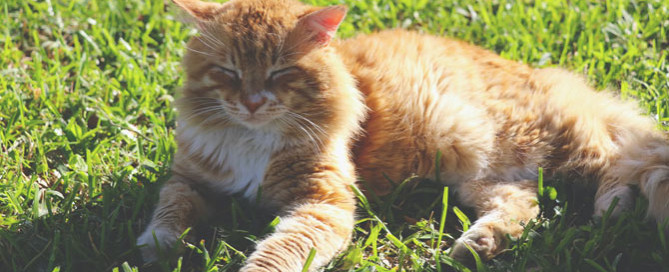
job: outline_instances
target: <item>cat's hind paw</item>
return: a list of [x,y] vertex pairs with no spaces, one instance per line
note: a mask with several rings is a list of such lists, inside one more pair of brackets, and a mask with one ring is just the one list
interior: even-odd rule
[[174,231],[164,228],[154,228],[148,227],[137,239],[136,245],[139,246],[144,263],[151,263],[156,262],[161,254],[172,249],[180,234]]
[[606,192],[598,194],[595,200],[593,217],[597,218],[601,218],[609,210],[611,205],[617,200],[616,206],[612,208],[611,216],[615,217],[619,216],[622,212],[631,210],[634,207],[635,195],[634,191],[628,186],[625,185],[609,188]]

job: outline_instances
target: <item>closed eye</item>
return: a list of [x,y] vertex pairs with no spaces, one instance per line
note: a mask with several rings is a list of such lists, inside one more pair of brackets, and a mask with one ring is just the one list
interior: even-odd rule
[[275,71],[271,72],[270,77],[270,79],[274,81],[281,77],[286,75],[291,74],[298,71],[299,70],[295,67],[288,67]]
[[216,69],[217,69],[225,74],[230,77],[234,79],[239,79],[240,77],[237,71],[227,68],[222,66],[216,65]]

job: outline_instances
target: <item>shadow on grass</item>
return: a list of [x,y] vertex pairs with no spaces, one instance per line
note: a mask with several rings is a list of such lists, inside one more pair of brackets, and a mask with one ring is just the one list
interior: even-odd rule
[[[188,241],[191,245],[177,257],[164,259],[154,265],[143,265],[139,249],[135,244],[136,238],[144,230],[150,219],[162,185],[169,177],[169,173],[158,177],[156,182],[129,182],[120,180],[108,183],[102,190],[101,194],[85,199],[72,195],[73,200],[70,209],[65,212],[47,212],[43,215],[19,222],[0,230],[0,271],[53,271],[57,269],[61,271],[109,271],[126,265],[139,267],[141,271],[172,271],[177,265],[181,266],[181,271],[201,271],[208,266],[206,255],[215,251],[223,242],[232,247],[224,246],[219,254],[226,254],[231,267],[237,266],[243,259],[233,249],[247,250],[251,249],[257,237],[272,230],[265,227],[272,218],[256,211],[253,205],[244,204],[232,197],[223,197],[209,201],[230,205],[218,205],[217,213],[208,224],[194,228],[194,239]],[[68,200],[68,194],[59,205]]]
[[[116,268],[122,269],[125,263],[142,271],[172,271],[176,266],[181,271],[207,271],[214,267],[221,271],[236,271],[261,237],[272,232],[275,217],[256,208],[255,203],[248,203],[234,197],[220,197],[209,199],[217,212],[207,224],[194,228],[192,232],[194,238],[186,242],[181,253],[163,258],[154,265],[143,265],[135,240],[147,225],[157,199],[160,186],[170,177],[166,173],[152,183],[112,182],[98,195],[84,201],[82,206],[73,205],[70,211],[45,215],[13,225],[9,228],[0,230],[0,271],[53,271],[57,266],[62,271],[111,271]],[[558,271],[669,271],[669,249],[657,226],[644,220],[646,204],[644,199],[639,199],[634,210],[619,217],[596,222],[591,219],[594,190],[578,185],[574,182],[555,181],[547,184],[555,187],[559,193],[556,200],[541,198],[542,214],[539,219],[528,226],[524,237],[512,242],[510,250],[486,264],[490,271],[525,271],[529,270]],[[443,185],[429,180],[410,179],[399,184],[395,193],[382,197],[368,196],[371,211],[387,228],[390,232],[403,241],[420,241],[407,243],[415,254],[425,262],[418,271],[434,271],[433,257],[428,249],[435,248],[434,235],[439,226]],[[339,271],[366,267],[364,259],[383,267],[415,267],[396,250],[383,251],[384,257],[375,259],[375,254],[388,248],[381,246],[375,249],[365,245],[377,225],[365,209],[361,207],[357,213],[360,220],[354,233],[352,245],[329,266],[325,271]],[[456,201],[456,190],[451,190],[443,241],[438,247],[445,253],[462,231],[465,217],[475,221],[474,212]],[[378,239],[379,245],[392,245],[382,234]],[[465,216],[455,213],[453,207],[459,207]],[[458,270],[444,265],[442,271]]]
[[[141,264],[141,259],[134,245],[135,237],[146,222],[147,215],[151,212],[149,207],[157,198],[158,185],[149,183],[144,186],[122,182],[117,182],[104,187],[102,193],[84,200],[72,195],[72,203],[69,210],[57,213],[49,212],[41,216],[15,224],[8,228],[0,230],[0,271],[53,271],[57,266],[62,271],[107,271],[127,261],[132,264]],[[67,201],[70,196],[66,196],[63,202]],[[79,190],[73,190],[75,195]]]

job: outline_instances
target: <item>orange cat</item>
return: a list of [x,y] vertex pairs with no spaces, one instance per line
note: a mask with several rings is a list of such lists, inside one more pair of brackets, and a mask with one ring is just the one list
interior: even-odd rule
[[241,271],[300,271],[312,247],[317,252],[310,271],[327,264],[347,244],[354,225],[355,199],[350,187],[358,175],[373,186],[377,193],[387,193],[390,188],[384,174],[397,181],[413,174],[432,176],[436,152],[441,151],[441,180],[456,190],[461,202],[473,206],[480,217],[456,242],[450,254],[459,259],[468,258],[467,244],[487,260],[506,248],[506,234],[516,237],[522,233],[522,224],[538,215],[536,192],[537,167],[543,167],[549,174],[563,173],[593,181],[598,188],[595,213],[600,214],[618,197],[617,214],[631,205],[634,196],[628,185],[638,185],[650,201],[648,215],[659,220],[669,219],[669,147],[648,118],[641,117],[635,108],[604,93],[594,93],[580,78],[559,69],[533,69],[467,43],[399,30],[387,31],[339,42],[332,39],[347,10],[341,6],[318,8],[290,0],[233,0],[224,4],[187,0],[173,1],[192,16],[201,33],[189,42],[183,65],[187,76],[178,105],[180,115],[177,131],[178,151],[174,159],[172,178],[164,185],[152,221],[138,240],[146,262],[156,259],[154,235],[162,246],[171,246],[185,229],[207,216],[212,194],[240,194],[253,200],[261,190],[260,204],[282,216],[275,233],[260,242]]

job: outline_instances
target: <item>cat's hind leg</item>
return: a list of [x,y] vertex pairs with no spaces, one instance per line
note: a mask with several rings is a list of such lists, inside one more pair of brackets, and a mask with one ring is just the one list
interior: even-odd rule
[[192,227],[204,215],[206,208],[205,201],[202,196],[187,183],[179,180],[173,176],[161,189],[159,201],[155,210],[151,221],[144,232],[139,236],[136,243],[140,248],[144,262],[149,263],[158,260],[158,248],[165,251],[169,250],[174,244],[178,238],[188,227]]
[[611,96],[610,92],[595,92],[579,77],[559,69],[535,69],[529,81],[535,92],[546,93],[546,107],[541,110],[545,116],[551,117],[548,128],[552,134],[564,138],[569,144],[567,159],[557,162],[562,165],[562,170],[572,171],[598,178],[598,189],[595,199],[595,216],[601,216],[617,198],[617,206],[613,207],[612,217],[629,208],[634,204],[634,193],[629,186],[638,186],[640,193],[646,196],[649,201],[648,216],[661,222],[669,218],[669,145],[665,136],[658,133],[655,122],[641,114],[634,103],[625,102]]
[[470,262],[472,255],[467,247],[471,247],[483,260],[487,260],[497,255],[507,248],[508,244],[507,234],[515,238],[520,236],[524,230],[524,224],[538,215],[539,211],[536,189],[536,181],[499,182],[495,181],[469,181],[460,185],[457,192],[458,197],[462,203],[467,203],[475,208],[478,218],[474,223],[455,243],[452,248],[451,257],[463,262]]

